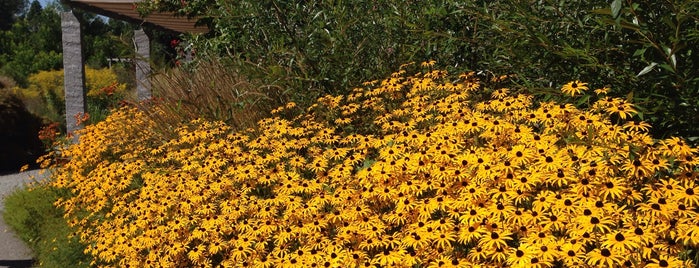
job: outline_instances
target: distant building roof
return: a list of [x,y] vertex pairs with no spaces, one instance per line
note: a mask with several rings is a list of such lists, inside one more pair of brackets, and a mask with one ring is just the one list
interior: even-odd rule
[[141,17],[136,8],[137,3],[143,0],[62,0],[69,5],[112,18],[123,20],[139,24],[146,24],[164,29],[182,33],[204,33],[210,30],[204,25],[199,26],[195,25],[197,20],[181,16],[177,16],[173,13],[153,13],[145,17]]

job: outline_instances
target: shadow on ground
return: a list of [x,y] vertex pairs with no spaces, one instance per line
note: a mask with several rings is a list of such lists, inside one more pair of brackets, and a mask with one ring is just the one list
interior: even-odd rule
[[33,260],[0,260],[0,267],[17,268],[28,268],[32,267],[33,264]]

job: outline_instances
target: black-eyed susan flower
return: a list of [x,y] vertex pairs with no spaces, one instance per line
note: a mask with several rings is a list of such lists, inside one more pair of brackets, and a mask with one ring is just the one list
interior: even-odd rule
[[626,129],[633,131],[647,131],[649,130],[651,126],[647,123],[643,121],[630,121],[626,123],[625,123],[623,127]]
[[577,81],[572,81],[564,85],[561,89],[562,92],[568,95],[573,96],[577,95],[588,89],[587,84],[576,80]]
[[591,265],[597,265],[601,266],[610,267],[619,265],[623,263],[623,257],[621,252],[619,251],[606,248],[596,248],[587,253],[587,263]]
[[668,256],[667,257],[656,259],[655,258],[650,261],[645,267],[651,268],[670,267],[691,267],[691,264],[688,263],[683,261],[676,257]]

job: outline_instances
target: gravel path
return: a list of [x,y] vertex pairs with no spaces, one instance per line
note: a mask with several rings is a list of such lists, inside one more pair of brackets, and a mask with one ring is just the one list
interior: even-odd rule
[[11,228],[5,224],[1,216],[4,209],[4,198],[15,190],[24,186],[26,182],[30,182],[32,176],[40,176],[38,170],[34,170],[21,173],[0,176],[0,268],[8,267],[13,268],[20,268],[31,267],[32,263],[32,252],[22,240],[16,237]]

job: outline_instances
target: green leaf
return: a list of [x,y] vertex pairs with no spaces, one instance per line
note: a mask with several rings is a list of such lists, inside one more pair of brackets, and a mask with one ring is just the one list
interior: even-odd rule
[[591,96],[592,95],[587,94],[585,95],[576,102],[576,106],[580,107],[583,104],[587,103]]
[[673,73],[676,71],[668,64],[659,64],[658,66],[664,69]]
[[614,18],[618,17],[619,14],[622,6],[622,1],[620,0],[614,0],[611,4],[611,13]]
[[639,56],[644,55],[647,49],[647,47],[643,47],[645,48],[638,49],[634,52],[633,56],[635,57]]
[[602,22],[609,25],[616,25],[629,30],[636,31],[640,30],[639,26],[619,17],[619,18],[614,19],[606,18],[601,19]]
[[636,77],[639,77],[653,70],[656,65],[658,65],[657,63],[653,62],[651,64],[647,66],[636,75]]
[[623,28],[635,31],[641,30],[640,29],[639,25],[632,23],[631,23],[624,19],[621,19],[619,22],[620,26]]
[[611,9],[609,8],[604,8],[602,9],[595,9],[591,11],[591,12],[595,14],[606,15],[611,15]]

